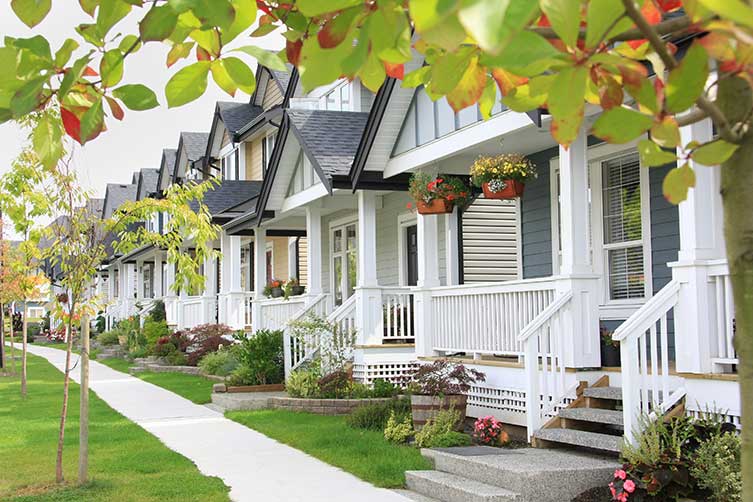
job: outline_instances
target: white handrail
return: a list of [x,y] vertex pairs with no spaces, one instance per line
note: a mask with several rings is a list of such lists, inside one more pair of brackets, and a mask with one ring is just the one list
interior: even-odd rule
[[655,295],[645,303],[613,332],[612,339],[615,341],[621,341],[632,334],[639,333],[650,328],[651,323],[657,321],[660,315],[676,305],[680,289],[680,282],[673,280],[666,285]]
[[561,309],[572,299],[572,291],[569,291],[559,296],[546,308],[539,314],[527,325],[521,331],[517,338],[518,341],[523,342],[533,335]]
[[318,349],[318,340],[301,340],[291,337],[289,330],[290,324],[301,319],[308,314],[315,312],[321,313],[326,312],[326,301],[328,296],[324,294],[320,294],[312,298],[310,296],[308,305],[295,314],[288,320],[283,328],[284,356],[285,377],[289,376],[291,372],[313,357]]

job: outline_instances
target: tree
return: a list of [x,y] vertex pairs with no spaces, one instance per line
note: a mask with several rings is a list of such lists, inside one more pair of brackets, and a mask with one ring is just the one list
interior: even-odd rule
[[[162,42],[171,46],[167,66],[195,52],[196,61],[175,73],[165,88],[169,106],[178,106],[198,97],[205,90],[209,74],[228,93],[253,89],[253,79],[227,46],[260,14],[255,37],[279,30],[287,42],[281,54],[271,54],[249,46],[238,50],[276,69],[284,59],[298,67],[305,90],[327,84],[342,76],[360,79],[371,91],[379,88],[386,77],[400,79],[405,87],[423,86],[430,98],[445,97],[456,111],[476,103],[487,118],[496,99],[495,85],[502,91],[505,106],[520,112],[543,108],[552,116],[551,134],[561,145],[569,146],[582,127],[586,103],[604,109],[589,132],[610,143],[626,143],[648,132],[651,139],[639,142],[642,162],[649,166],[678,162],[664,180],[664,195],[673,203],[682,202],[696,182],[692,162],[721,168],[725,239],[736,311],[738,369],[742,396],[753,395],[753,219],[752,207],[753,161],[753,64],[748,54],[753,46],[753,5],[739,0],[550,0],[528,1],[474,0],[314,0],[252,2],[236,0],[148,2],[117,0],[82,2],[82,7],[95,21],[78,27],[78,32],[95,50],[69,63],[77,42],[68,39],[53,57],[45,38],[8,39],[0,51],[0,61],[19,78],[0,80],[0,120],[19,119],[31,111],[58,101],[66,133],[83,143],[96,137],[105,127],[105,100],[114,119],[123,118],[121,103],[134,110],[158,105],[152,92],[140,85],[117,87],[125,62],[142,43]],[[743,499],[753,499],[753,401],[742,398],[742,443]],[[681,144],[679,128],[707,118],[712,120],[719,137],[703,144]],[[49,2],[13,1],[15,13],[29,26],[37,25],[49,11]],[[137,33],[107,38],[116,21],[146,4]],[[42,159],[55,158],[59,139],[43,128],[35,135]],[[406,74],[405,65],[417,51],[426,64]],[[693,37],[682,58],[677,57],[675,40]],[[99,63],[100,76],[90,67]]]
[[[17,260],[17,251],[11,247],[10,242],[4,239],[4,233],[3,229],[4,221],[0,214],[0,345],[2,345],[0,352],[3,358],[1,366],[3,370],[7,373],[7,366],[5,358],[5,308],[13,302],[22,299],[22,293],[20,285],[20,278],[11,265]],[[13,319],[11,314],[8,318],[10,340],[12,373],[16,373],[13,323]]]

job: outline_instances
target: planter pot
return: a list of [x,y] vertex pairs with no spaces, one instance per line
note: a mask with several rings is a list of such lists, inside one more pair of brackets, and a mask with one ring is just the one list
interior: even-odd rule
[[461,425],[466,416],[467,399],[466,395],[429,396],[421,395],[411,395],[411,406],[414,429],[419,430],[440,411],[453,408],[461,413]]
[[274,298],[279,298],[283,296],[284,294],[283,289],[279,287],[275,288],[271,288],[271,297]]
[[292,295],[294,296],[298,296],[303,295],[305,291],[305,287],[303,286],[295,286],[293,287],[292,288]]
[[601,367],[621,367],[621,361],[620,350],[619,346],[615,348],[612,344],[607,344],[602,341],[600,348],[601,356]]
[[454,203],[445,199],[434,199],[428,203],[421,201],[416,201],[417,210],[419,214],[442,214],[451,213],[454,207]]
[[485,198],[490,199],[514,199],[522,196],[524,192],[525,184],[515,180],[502,180],[503,187],[500,191],[494,192],[489,188],[489,183],[483,183],[482,188]]

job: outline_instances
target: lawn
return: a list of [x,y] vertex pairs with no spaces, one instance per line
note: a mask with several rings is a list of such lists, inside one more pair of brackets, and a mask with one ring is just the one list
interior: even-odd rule
[[432,469],[430,462],[421,456],[419,450],[408,446],[395,445],[386,441],[381,432],[349,428],[343,416],[326,416],[277,410],[262,410],[260,411],[249,411],[227,412],[227,417],[281,442],[303,451],[323,461],[349,472],[362,479],[380,487],[391,488],[402,488],[405,483],[405,471]]
[[[108,502],[228,501],[228,489],[220,479],[203,476],[192,462],[167,448],[156,438],[112,409],[92,392],[90,403],[90,476],[94,481],[84,487],[66,486],[58,487],[54,483],[56,441],[62,395],[62,374],[42,358],[29,356],[29,383],[27,400],[20,399],[18,377],[0,377],[0,478],[0,500],[18,502],[71,502],[75,501]],[[74,483],[77,471],[79,387],[72,383],[65,451],[65,477]]]

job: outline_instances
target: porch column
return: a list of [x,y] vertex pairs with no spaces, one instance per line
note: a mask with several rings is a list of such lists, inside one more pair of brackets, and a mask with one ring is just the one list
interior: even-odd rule
[[439,274],[438,233],[438,215],[417,215],[418,265],[418,273],[417,288],[414,295],[416,339],[415,340],[417,357],[434,356],[432,305],[432,298],[430,289],[440,285]]
[[375,192],[360,190],[358,194],[358,284],[356,290],[356,315],[358,334],[357,345],[381,345],[383,336],[383,323],[381,291],[378,286],[376,263],[376,231],[377,225],[376,216],[377,198]]
[[561,146],[559,150],[560,170],[560,209],[562,260],[557,288],[558,295],[572,292],[572,299],[561,324],[563,332],[564,362],[566,367],[598,367],[601,363],[600,358],[598,277],[594,273],[591,257],[589,231],[590,223],[587,135],[586,130],[581,130],[577,138],[567,149]]
[[459,234],[460,229],[459,225],[460,211],[458,207],[454,207],[453,212],[445,215],[446,260],[446,285],[458,285],[460,282],[460,272],[459,267],[460,263]]
[[266,285],[266,229],[258,226],[255,230],[254,247],[254,300],[252,304],[252,328],[254,332],[264,328],[261,306],[259,302],[263,299],[263,291]]
[[202,307],[202,324],[211,323],[216,323],[215,311],[215,304],[217,296],[216,284],[217,282],[217,263],[215,257],[210,255],[204,259],[204,287],[201,301]]
[[136,274],[136,298],[139,300],[144,299],[144,273],[143,275],[144,261],[137,261],[135,266]]
[[[720,190],[720,171],[718,167],[709,167],[690,161],[696,176],[696,187],[689,191],[687,199],[679,205],[680,248],[677,262],[671,264],[673,276],[681,285],[679,302],[675,312],[676,354],[677,372],[710,373],[721,368],[714,367],[711,360],[717,353],[717,337],[724,336],[716,326],[716,305],[714,299],[716,294],[713,279],[709,274],[711,266],[725,263],[726,252],[723,234],[723,214]],[[681,143],[686,144],[691,141],[706,142],[713,138],[712,122],[707,119],[680,129]]]
[[166,295],[164,295],[162,279],[163,278],[162,273],[162,255],[158,252],[155,257],[153,268],[153,295],[155,299],[159,299]]
[[174,289],[175,279],[175,264],[167,262],[166,273],[164,289],[166,314],[166,319],[169,326],[177,326],[179,322],[178,317],[179,306],[178,303],[177,293]]
[[241,237],[223,234],[221,240],[221,250],[222,254],[221,265],[221,274],[219,304],[219,310],[220,322],[224,323],[235,329],[243,329],[245,322],[244,297],[241,287]]
[[322,282],[322,262],[323,258],[321,245],[322,233],[321,209],[313,207],[306,207],[306,221],[307,243],[308,248],[307,253],[307,257],[308,283],[307,288],[309,295],[313,296],[318,295],[323,293]]

